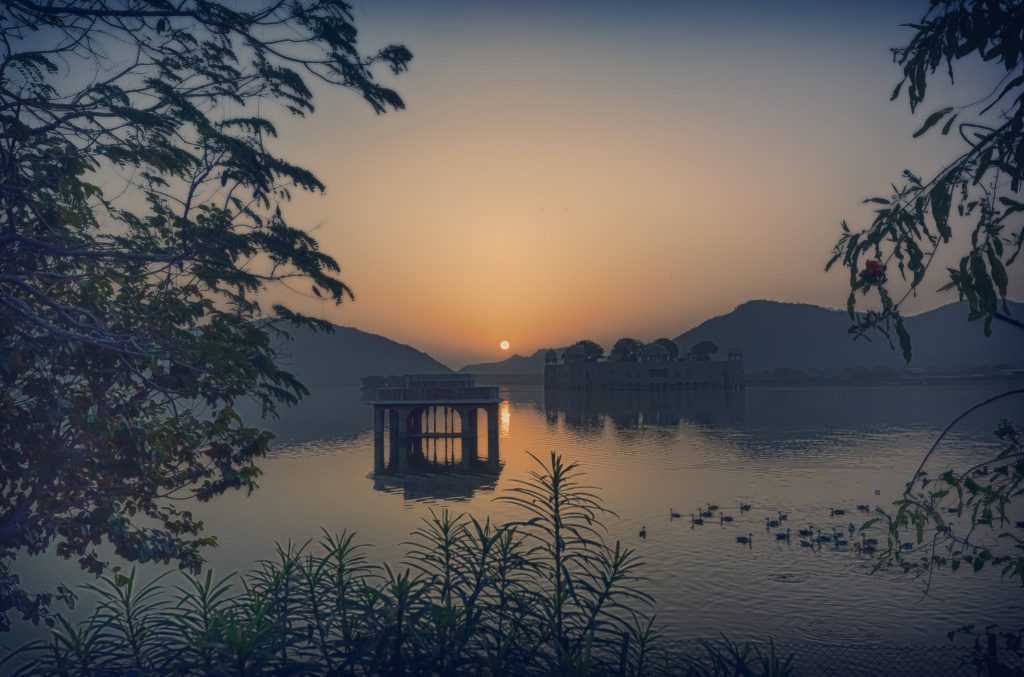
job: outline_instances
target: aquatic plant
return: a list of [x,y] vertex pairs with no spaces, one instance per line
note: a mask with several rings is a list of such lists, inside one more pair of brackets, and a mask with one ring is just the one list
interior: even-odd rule
[[995,452],[986,454],[967,470],[960,472],[948,468],[933,477],[924,468],[932,453],[956,422],[951,423],[929,450],[902,497],[894,502],[892,510],[876,507],[876,516],[861,526],[862,531],[880,523],[886,527],[888,539],[879,552],[875,569],[894,565],[925,579],[927,591],[935,570],[947,568],[955,572],[963,567],[977,572],[987,567],[999,568],[1003,579],[1016,579],[1024,589],[1024,537],[1021,533],[1022,524],[1015,521],[1024,491],[1021,480],[1024,469],[1024,429],[1004,419],[995,430],[1000,443]]
[[750,643],[737,643],[723,635],[719,641],[700,641],[704,653],[681,658],[681,673],[691,677],[719,677],[743,675],[766,677],[786,677],[793,674],[793,655],[783,656],[779,654],[773,641],[769,640],[768,645],[765,649]]
[[[229,1],[212,0],[5,0],[0,8],[0,308],[0,634],[18,617],[45,623],[55,602],[74,602],[63,588],[29,591],[12,571],[15,558],[51,550],[93,574],[105,573],[96,547],[105,543],[124,560],[169,562],[199,570],[203,549],[217,543],[190,511],[176,509],[185,496],[207,500],[234,490],[253,491],[272,436],[265,420],[310,392],[286,369],[281,343],[291,327],[332,331],[330,324],[260,296],[303,280],[314,297],[336,305],[353,298],[336,262],[292,216],[288,206],[295,194],[325,192],[321,179],[298,164],[287,142],[279,147],[265,142],[315,111],[315,98],[329,90],[351,90],[377,113],[405,108],[399,94],[377,80],[384,68],[394,76],[407,69],[413,54],[400,44],[365,53],[352,5],[345,0]],[[235,409],[243,399],[259,403],[264,421]]]
[[645,674],[669,672],[670,664],[649,609],[653,599],[640,589],[642,562],[631,548],[605,542],[601,519],[607,512],[577,466],[552,453],[537,469],[500,499],[522,508],[523,520],[501,525],[444,509],[433,511],[409,537],[407,560],[399,567],[372,564],[352,533],[324,534],[317,542],[278,545],[275,554],[247,574],[216,578],[211,571],[199,576],[183,573],[181,585],[167,587],[167,574],[140,586],[134,569],[125,576],[119,569],[88,588],[100,600],[92,615],[77,625],[62,618],[46,638],[24,646],[9,659],[17,674],[266,674],[270,673],[435,674]]

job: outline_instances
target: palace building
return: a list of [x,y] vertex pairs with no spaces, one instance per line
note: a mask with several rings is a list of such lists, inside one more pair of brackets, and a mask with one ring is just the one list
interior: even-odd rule
[[546,355],[544,376],[545,388],[551,390],[584,391],[664,391],[698,389],[714,389],[737,390],[744,388],[743,353],[737,348],[729,349],[726,360],[697,359],[693,356],[677,358],[661,343],[652,343],[626,355],[613,351],[607,359],[596,356],[603,351],[595,343],[581,342],[559,353],[550,349]]

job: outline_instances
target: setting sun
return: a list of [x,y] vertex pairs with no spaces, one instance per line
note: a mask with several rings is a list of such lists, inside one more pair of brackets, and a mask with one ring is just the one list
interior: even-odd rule
[[218,674],[239,670],[271,674],[495,673],[897,675],[1024,675],[1024,340],[1024,0],[709,1],[113,0],[0,0],[0,669],[0,674]]

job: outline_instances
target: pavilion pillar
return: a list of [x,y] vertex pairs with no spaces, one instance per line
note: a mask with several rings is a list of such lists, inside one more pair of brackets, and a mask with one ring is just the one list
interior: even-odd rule
[[499,441],[499,428],[498,403],[486,405],[488,444],[487,442],[488,457],[488,461],[492,463],[496,463],[499,456],[498,439]]
[[398,437],[399,417],[399,412],[394,408],[388,408],[388,431],[389,453],[389,465],[391,469],[397,468],[399,463],[399,441]]
[[417,411],[415,415],[410,414],[407,418],[409,424],[409,428],[408,432],[410,433],[409,446],[410,457],[419,457],[423,455],[423,438],[418,434],[423,432],[423,428],[422,423],[423,415],[422,411]]
[[464,466],[468,469],[472,469],[477,459],[477,408],[463,407],[459,409],[462,426],[461,431],[462,453],[462,461]]
[[384,437],[385,415],[385,408],[381,406],[374,406],[374,472],[379,473],[385,470],[384,461]]
[[408,424],[409,412],[407,408],[403,408],[398,411],[397,433],[398,455],[398,471],[403,472],[408,469],[410,451],[409,447]]

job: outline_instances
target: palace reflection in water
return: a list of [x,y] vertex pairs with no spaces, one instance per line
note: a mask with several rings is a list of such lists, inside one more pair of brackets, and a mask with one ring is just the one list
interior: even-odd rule
[[[500,399],[498,387],[476,385],[472,375],[446,374],[442,375],[408,375],[383,387],[364,389],[364,400],[374,407],[374,458],[373,485],[376,490],[401,493],[408,499],[440,498],[469,499],[478,491],[494,491],[503,466],[499,452],[499,438],[509,434],[511,412],[508,401]],[[674,427],[683,422],[730,427],[744,424],[745,395],[743,390],[621,391],[559,391],[547,389],[538,405],[543,408],[548,426],[564,425],[571,429],[602,428],[608,419],[616,428]]]
[[741,426],[745,419],[745,390],[689,390],[656,392],[644,391],[569,391],[544,390],[544,409],[547,422],[553,426],[561,423],[570,428],[602,427],[606,418],[617,428],[634,428],[652,426],[678,426],[683,421],[712,426]]

